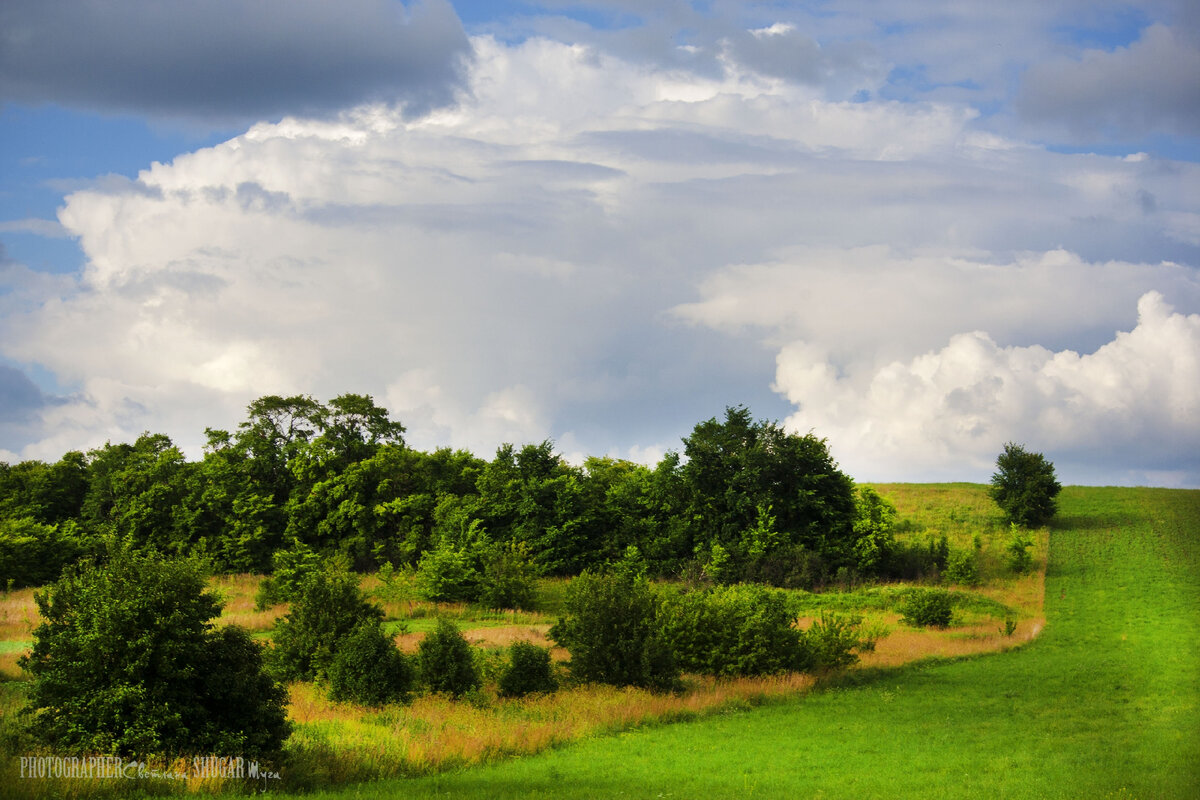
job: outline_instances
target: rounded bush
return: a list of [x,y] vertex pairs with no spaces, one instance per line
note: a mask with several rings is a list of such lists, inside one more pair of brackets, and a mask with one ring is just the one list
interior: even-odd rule
[[625,571],[607,574],[585,572],[569,583],[565,604],[567,615],[551,628],[549,636],[569,650],[571,657],[570,668],[574,676],[583,681],[622,686],[632,685],[659,690],[674,689],[678,683],[678,669],[671,649],[663,640],[658,617],[658,603],[646,579]]
[[456,626],[448,620],[440,617],[434,630],[421,641],[417,655],[418,669],[423,683],[434,693],[445,693],[458,697],[478,688],[481,682],[470,645]]
[[60,751],[145,757],[216,753],[269,757],[277,754],[290,729],[285,713],[286,693],[264,672],[262,648],[240,627],[213,628],[212,622],[220,613],[220,601],[206,589],[204,572],[197,563],[135,552],[115,545],[103,563],[84,562],[66,571],[59,581],[35,596],[42,622],[35,630],[32,652],[20,662],[34,676],[29,695],[32,735],[41,742]]
[[276,626],[272,655],[272,665],[279,676],[286,680],[311,680],[325,677],[342,640],[362,622],[380,622],[384,615],[380,608],[366,600],[358,586],[357,578],[344,563],[332,563],[308,575],[299,586],[290,611]]
[[414,681],[414,671],[408,657],[398,650],[377,621],[364,621],[357,626],[341,641],[328,670],[330,695],[333,700],[354,702],[372,706],[379,706],[392,702],[406,702]]
[[435,602],[475,601],[479,592],[479,575],[474,565],[474,560],[469,552],[445,543],[424,553],[420,559],[417,570],[417,590],[424,600]]
[[523,641],[517,641],[510,646],[510,659],[499,680],[499,694],[503,697],[517,697],[533,693],[545,693],[554,692],[557,688],[557,682],[553,674],[549,649]]
[[911,592],[901,607],[902,621],[915,625],[925,627],[929,626],[946,627],[950,623],[952,616],[952,597],[947,591],[935,589],[919,589]]

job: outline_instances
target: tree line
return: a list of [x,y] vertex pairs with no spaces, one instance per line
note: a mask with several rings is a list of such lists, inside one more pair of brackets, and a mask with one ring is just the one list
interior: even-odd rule
[[209,429],[202,459],[190,462],[167,435],[146,433],[131,443],[108,444],[85,453],[73,450],[56,462],[0,463],[0,581],[16,586],[44,584],[107,537],[164,555],[200,555],[218,572],[270,572],[277,552],[296,550],[346,558],[357,571],[416,565],[430,553],[517,553],[542,575],[571,575],[620,560],[633,547],[658,575],[702,570],[720,583],[746,580],[809,588],[847,571],[870,577],[906,568],[890,533],[896,511],[871,489],[859,487],[837,467],[823,438],[787,432],[775,422],[756,421],[742,405],[696,425],[679,452],[668,452],[654,467],[607,457],[589,457],[579,466],[567,463],[550,442],[500,446],[490,461],[449,447],[426,452],[405,445],[403,425],[367,395],[343,394],[323,404],[308,396],[264,396],[251,403],[235,431]]

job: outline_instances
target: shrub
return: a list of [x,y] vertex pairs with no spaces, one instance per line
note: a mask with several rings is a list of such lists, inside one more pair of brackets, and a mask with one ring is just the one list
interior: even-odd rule
[[557,689],[557,682],[553,674],[549,649],[537,646],[529,642],[517,641],[511,645],[509,663],[501,674],[499,681],[499,694],[503,697],[517,697],[532,693],[553,692]]
[[271,662],[277,676],[287,680],[311,680],[324,678],[343,639],[361,623],[382,621],[383,613],[379,607],[367,601],[358,587],[357,576],[350,572],[346,561],[334,561],[307,576],[300,585],[290,611],[276,626]]
[[481,681],[470,646],[455,624],[444,618],[440,618],[434,630],[421,641],[417,654],[418,670],[423,683],[434,693],[446,693],[458,697],[480,687]]
[[1013,443],[1008,443],[997,459],[997,472],[992,476],[990,494],[1010,522],[1027,527],[1035,527],[1043,524],[1055,515],[1057,508],[1055,499],[1061,490],[1061,486],[1056,479],[1053,465],[1040,453],[1032,453]]
[[479,575],[474,565],[474,559],[470,553],[449,543],[442,543],[437,547],[424,553],[419,562],[417,572],[418,593],[425,599],[434,602],[454,602],[475,600],[479,595]]
[[859,572],[866,575],[877,575],[884,569],[895,547],[893,532],[898,514],[895,506],[870,487],[861,486],[856,489],[853,531],[855,540],[853,550],[856,566]]
[[414,671],[409,659],[396,648],[392,640],[384,632],[378,621],[366,620],[357,625],[340,643],[329,667],[328,676],[331,698],[340,701],[347,701],[374,706],[380,706],[390,702],[405,702],[412,687]]
[[257,610],[262,611],[278,603],[290,602],[295,599],[303,582],[308,576],[321,569],[322,557],[300,540],[294,538],[289,549],[277,551],[272,557],[273,574],[261,582],[255,598]]
[[586,571],[571,581],[566,593],[565,606],[567,613],[551,629],[548,635],[571,652],[570,669],[578,680],[622,686],[631,685],[660,690],[674,689],[678,684],[678,671],[669,646],[663,641],[658,616],[658,603],[646,579],[627,572],[599,574]]
[[752,584],[739,585],[668,595],[662,606],[662,636],[684,671],[725,676],[762,675],[801,668],[801,633],[793,627],[796,615],[790,610],[785,593]]
[[828,612],[824,612],[805,632],[802,640],[803,666],[806,671],[821,671],[839,669],[858,663],[860,653],[874,651],[876,637],[862,630],[862,617],[857,615],[844,617]]
[[952,597],[947,591],[936,589],[918,589],[911,591],[901,606],[902,620],[910,624],[924,627],[928,626],[945,627],[950,623],[952,615]]
[[1022,574],[1028,571],[1032,566],[1032,556],[1030,549],[1033,544],[1032,538],[1018,526],[1014,523],[1011,528],[1011,537],[1007,549],[1009,566],[1016,574]]
[[34,631],[34,648],[20,663],[34,676],[28,700],[32,734],[40,741],[58,750],[145,757],[211,753],[231,753],[268,757],[277,754],[290,729],[285,714],[286,693],[263,671],[263,652],[244,630],[232,626],[214,630],[212,622],[220,613],[220,601],[205,588],[205,574],[196,561],[168,560],[112,544],[103,563],[87,561],[68,569],[57,582],[35,597],[43,621]]
[[536,591],[536,575],[528,560],[527,550],[521,543],[495,546],[484,568],[478,599],[485,606],[496,609],[509,608],[529,610],[533,608]]
[[979,584],[979,564],[978,555],[975,550],[953,550],[947,560],[944,576],[950,583],[972,586]]

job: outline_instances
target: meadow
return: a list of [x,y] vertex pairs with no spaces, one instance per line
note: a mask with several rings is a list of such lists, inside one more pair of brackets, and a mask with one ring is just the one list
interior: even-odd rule
[[[817,594],[797,593],[798,606],[814,616],[827,609],[861,613],[883,636],[861,665],[841,676],[792,676],[720,682],[693,678],[686,695],[656,695],[632,689],[568,687],[554,696],[502,701],[485,690],[463,703],[428,696],[377,711],[329,701],[310,684],[292,685],[290,717],[297,723],[282,781],[262,785],[275,791],[317,790],[317,797],[735,796],[840,797],[1192,797],[1200,793],[1196,762],[1200,749],[1200,638],[1200,539],[1200,492],[1069,488],[1062,493],[1062,512],[1036,546],[1034,563],[1046,569],[1020,578],[1003,572],[1000,553],[1008,531],[980,485],[878,486],[900,509],[903,537],[945,536],[958,548],[982,539],[982,587],[959,587],[955,624],[944,631],[920,631],[902,625],[895,607],[904,589],[893,586],[850,586]],[[543,584],[543,613],[490,612],[466,606],[437,606],[394,594],[381,598],[400,647],[411,649],[436,615],[449,615],[482,650],[485,669],[515,637],[541,641],[563,592],[561,581]],[[27,646],[33,592],[11,592],[0,606],[0,670],[14,680],[16,655]],[[240,624],[267,638],[282,607],[256,612],[252,600],[256,579],[237,575],[216,582],[227,601],[223,622]],[[20,680],[0,684],[0,712],[9,721],[23,691]],[[79,797],[131,789],[93,784],[60,785],[55,792]],[[233,790],[237,785],[191,783],[188,790]],[[137,791],[175,791],[181,787],[137,782]],[[997,626],[1006,619],[1017,620],[1016,634],[1007,637]],[[972,656],[1015,647],[1004,655]],[[40,796],[24,781],[24,796]]]

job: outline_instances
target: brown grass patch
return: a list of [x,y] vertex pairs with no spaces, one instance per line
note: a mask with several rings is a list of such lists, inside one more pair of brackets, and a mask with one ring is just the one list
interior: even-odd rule
[[812,688],[815,679],[805,674],[731,680],[695,679],[689,691],[681,694],[655,694],[642,689],[590,686],[565,689],[555,694],[510,700],[487,699],[482,705],[452,700],[443,696],[421,696],[407,706],[393,706],[374,711],[321,699],[301,684],[292,686],[292,718],[298,725],[293,744],[304,751],[331,749],[342,763],[334,770],[340,774],[379,777],[425,774],[451,767],[483,763],[510,756],[535,753],[558,744],[594,735],[693,717],[734,708],[743,708],[777,697],[791,696]]
[[0,594],[0,641],[24,641],[32,638],[32,630],[41,621],[33,595],[37,590],[33,588],[28,588]]

